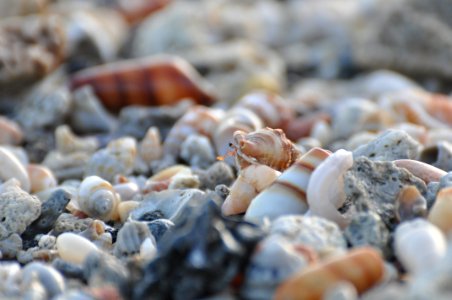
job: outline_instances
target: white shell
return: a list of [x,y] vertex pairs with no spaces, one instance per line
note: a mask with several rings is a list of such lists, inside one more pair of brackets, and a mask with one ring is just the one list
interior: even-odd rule
[[348,221],[336,210],[342,205],[345,200],[345,196],[343,182],[343,175],[353,164],[353,156],[352,152],[341,149],[330,156],[315,169],[310,178],[307,191],[307,198],[310,210],[308,211],[311,213],[325,218],[335,222],[341,227],[345,227]]
[[29,177],[27,172],[25,168],[17,158],[8,150],[4,147],[0,146],[0,180],[5,181],[11,178],[16,178],[20,183],[21,187],[24,191],[29,192],[31,186]]
[[65,125],[61,125],[56,128],[55,133],[55,137],[56,147],[58,151],[65,154],[68,153],[78,152],[78,151],[91,153],[95,151],[99,147],[99,143],[97,139],[93,137],[89,137],[81,138],[76,136],[72,131],[69,126]]
[[94,251],[100,251],[94,244],[87,239],[78,235],[73,233],[68,232],[62,234],[57,237],[56,245],[57,245],[58,252],[61,258],[62,259],[71,263],[78,264],[82,264],[87,256]]
[[138,151],[139,155],[145,163],[149,164],[153,161],[161,158],[163,152],[161,139],[160,134],[157,127],[150,127],[147,131],[144,137],[141,141],[138,146]]
[[120,195],[122,201],[125,201],[133,199],[133,197],[139,193],[139,189],[138,185],[134,182],[125,182],[127,183],[123,183],[115,184],[113,187],[116,193]]
[[57,185],[57,181],[52,171],[43,165],[29,164],[26,169],[28,173],[31,185],[31,193],[35,193],[56,187]]
[[140,247],[140,257],[142,260],[149,261],[155,258],[157,254],[157,252],[156,243],[154,238],[146,238],[142,243]]
[[83,180],[79,188],[77,198],[77,203],[81,211],[87,214],[88,216],[106,221],[117,218],[117,207],[120,201],[119,195],[115,191],[110,183],[97,176],[89,176]]
[[445,256],[447,246],[444,234],[435,226],[429,222],[423,219],[417,219],[401,223],[395,230],[395,254],[406,269],[411,273],[418,274],[429,270]]

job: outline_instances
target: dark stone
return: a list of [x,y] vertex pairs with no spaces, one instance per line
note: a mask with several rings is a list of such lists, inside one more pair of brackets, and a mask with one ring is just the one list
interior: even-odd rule
[[59,258],[57,258],[52,262],[52,266],[67,278],[71,278],[80,280],[84,281],[84,272],[82,267],[78,265],[70,263]]
[[208,201],[199,210],[189,206],[185,208],[182,214],[184,218],[180,220],[169,234],[164,235],[158,244],[159,256],[144,268],[142,276],[137,277],[132,299],[194,299],[211,295],[224,290],[238,275],[242,273],[247,265],[251,254],[256,245],[263,237],[264,233],[257,225],[241,221],[235,221],[222,216],[219,207],[212,201]]
[[145,221],[152,222],[152,221],[164,218],[164,214],[160,210],[157,210],[153,211],[147,212],[143,214],[142,214],[138,220],[136,221]]
[[173,228],[174,224],[173,222],[167,219],[160,219],[154,220],[148,223],[147,225],[155,239],[158,243],[161,238],[165,234]]

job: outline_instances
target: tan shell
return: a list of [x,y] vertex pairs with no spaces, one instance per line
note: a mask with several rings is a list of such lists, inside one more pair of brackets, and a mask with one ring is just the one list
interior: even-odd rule
[[23,133],[21,129],[17,123],[5,117],[1,116],[0,117],[0,144],[17,145],[21,143],[23,139]]
[[57,181],[51,170],[46,167],[42,165],[33,164],[29,164],[26,169],[27,169],[28,175],[30,179],[31,187],[31,193],[37,193],[41,191],[49,189],[57,186]]
[[56,147],[58,151],[64,154],[76,152],[84,152],[91,153],[95,151],[99,147],[99,143],[97,139],[93,137],[89,137],[81,138],[76,136],[72,131],[69,126],[65,125],[61,125],[56,128],[55,133],[55,137]]
[[441,177],[447,174],[445,171],[428,164],[419,161],[407,159],[401,159],[399,160],[395,160],[394,163],[397,167],[406,169],[415,176],[418,177],[427,183],[434,181],[436,182],[440,181]]
[[60,258],[68,262],[76,264],[81,265],[89,254],[94,251],[100,251],[92,242],[85,238],[79,235],[67,232],[62,234],[57,237],[56,244]]
[[19,160],[8,150],[4,147],[0,146],[0,178],[2,181],[6,181],[11,178],[17,179],[20,183],[21,188],[27,192],[29,192],[31,186],[29,177],[27,172],[25,168]]
[[125,202],[120,202],[118,206],[118,212],[121,223],[125,223],[127,220],[131,211],[136,208],[140,205],[140,202],[136,201],[123,201]]
[[442,230],[445,234],[449,234],[452,230],[452,187],[447,187],[440,190],[437,195],[436,199],[430,211],[428,216],[428,220]]
[[160,134],[157,127],[151,127],[147,130],[146,134],[139,144],[138,147],[138,155],[142,158],[144,162],[148,164],[155,160],[160,159],[163,153],[162,144]]
[[396,210],[395,215],[399,222],[404,222],[402,221],[413,219],[417,217],[427,217],[427,203],[425,199],[419,191],[414,185],[410,185],[402,188],[397,198],[395,205]]

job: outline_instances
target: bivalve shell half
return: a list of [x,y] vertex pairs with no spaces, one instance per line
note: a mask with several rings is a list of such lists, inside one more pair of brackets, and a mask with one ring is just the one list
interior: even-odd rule
[[60,257],[65,261],[79,265],[83,264],[84,261],[88,255],[92,252],[96,251],[100,251],[91,241],[74,233],[67,232],[62,234],[57,237],[56,244]]

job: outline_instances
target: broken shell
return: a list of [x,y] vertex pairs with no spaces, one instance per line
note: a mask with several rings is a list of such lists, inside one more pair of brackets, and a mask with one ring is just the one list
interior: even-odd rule
[[26,168],[30,180],[31,186],[31,193],[38,193],[38,192],[53,188],[57,186],[57,181],[54,176],[52,171],[46,167],[42,165],[33,164],[29,164]]
[[140,247],[139,254],[140,258],[145,261],[149,261],[153,259],[154,259],[157,254],[157,246],[154,237],[148,237],[142,242]]
[[281,215],[290,214],[303,214],[308,208],[306,197],[306,193],[311,174],[317,166],[321,164],[330,154],[329,151],[319,148],[313,148],[305,154],[290,167],[279,176],[274,183],[259,194],[250,204],[244,219],[250,220],[261,221],[266,217],[272,220]]
[[99,251],[95,244],[90,241],[89,240],[74,233],[68,232],[63,233],[57,237],[56,244],[60,257],[65,261],[79,265],[83,264],[84,260],[90,253],[95,251]]
[[55,131],[55,137],[56,147],[58,151],[64,154],[75,152],[86,152],[91,153],[95,151],[99,147],[99,143],[97,139],[93,137],[89,137],[81,138],[76,136],[72,131],[68,125],[62,125],[57,127]]
[[23,134],[21,129],[17,123],[5,117],[1,116],[0,117],[0,144],[17,145],[21,143],[23,139]]
[[209,105],[214,102],[214,98],[205,83],[197,72],[191,65],[181,58],[169,56],[160,56],[156,57],[144,58],[126,60],[93,67],[78,72],[72,77],[71,86],[72,90],[87,84],[92,85],[96,94],[99,98],[109,110],[117,112],[123,107],[129,105],[170,105],[180,101],[186,98],[190,98],[200,104]]
[[123,201],[125,202],[120,202],[118,206],[118,210],[119,218],[122,223],[125,223],[127,220],[131,211],[138,207],[140,204],[140,202],[136,201]]
[[150,127],[141,141],[138,146],[138,153],[141,158],[148,164],[149,164],[153,161],[158,159],[162,157],[163,152],[161,139],[159,131],[157,127]]
[[179,154],[181,146],[187,137],[193,134],[198,134],[203,135],[209,138],[212,138],[215,129],[219,123],[223,113],[222,111],[216,110],[202,106],[196,106],[189,109],[174,125],[171,129],[166,138],[163,145],[163,150],[166,156],[167,154],[177,157]]
[[139,189],[138,185],[134,182],[128,182],[124,183],[116,184],[113,187],[115,191],[115,192],[119,194],[122,201],[125,201],[133,199],[133,197],[139,193]]
[[434,225],[423,219],[417,219],[401,223],[395,230],[395,254],[406,269],[415,274],[428,271],[445,256],[447,244],[444,234]]
[[434,181],[438,182],[443,176],[448,173],[445,171],[425,163],[419,161],[407,159],[400,159],[393,162],[397,167],[406,169],[415,176],[423,180],[427,184],[430,182]]
[[152,176],[149,180],[150,181],[162,181],[170,179],[175,175],[180,172],[188,170],[190,170],[190,168],[184,165],[174,165],[163,170]]
[[263,164],[280,171],[284,171],[298,159],[301,154],[294,144],[287,138],[281,129],[272,129],[267,127],[250,133],[246,133],[241,131],[236,131],[233,136],[233,147],[236,151],[237,164],[242,168],[244,168],[250,164],[257,163]]
[[117,207],[120,201],[119,197],[110,183],[97,176],[89,176],[83,180],[79,188],[77,198],[77,203],[81,211],[82,211],[91,217],[107,221],[117,218]]
[[434,203],[430,211],[428,216],[428,220],[442,230],[445,234],[449,234],[452,230],[452,187],[447,187],[440,190],[437,195]]
[[245,212],[253,198],[263,190],[273,183],[281,173],[265,165],[253,164],[241,170],[239,175],[230,189],[230,194],[225,200],[222,206],[222,213],[227,216],[230,215],[239,214]]
[[304,269],[284,282],[277,288],[274,299],[280,300],[285,299],[322,299],[326,292],[342,281],[349,282],[355,286],[357,292],[361,294],[379,282],[384,277],[384,261],[378,252],[372,248],[368,247],[364,247],[351,250],[346,255],[332,258],[331,260],[315,265],[310,266]]
[[115,244],[114,251],[114,255],[119,258],[126,257],[140,253],[140,247],[146,238],[152,239],[155,245],[155,240],[152,235],[147,225],[144,222],[130,221],[125,223],[118,233],[117,240]]
[[20,186],[24,191],[29,192],[30,190],[30,179],[27,172],[25,168],[15,156],[8,150],[4,147],[0,145],[0,166],[1,164],[0,173],[0,178],[2,181],[6,181],[11,178],[16,178],[20,182]]
[[402,188],[397,198],[395,206],[396,211],[395,215],[399,222],[401,222],[419,217],[427,217],[427,202],[426,200],[419,191],[414,185],[410,185]]
[[334,221],[342,228],[346,226],[347,220],[336,210],[345,202],[345,197],[343,175],[353,164],[353,156],[352,152],[341,149],[330,156],[317,167],[313,172],[309,180],[307,191],[307,200],[309,205],[309,209],[311,213],[328,219]]

